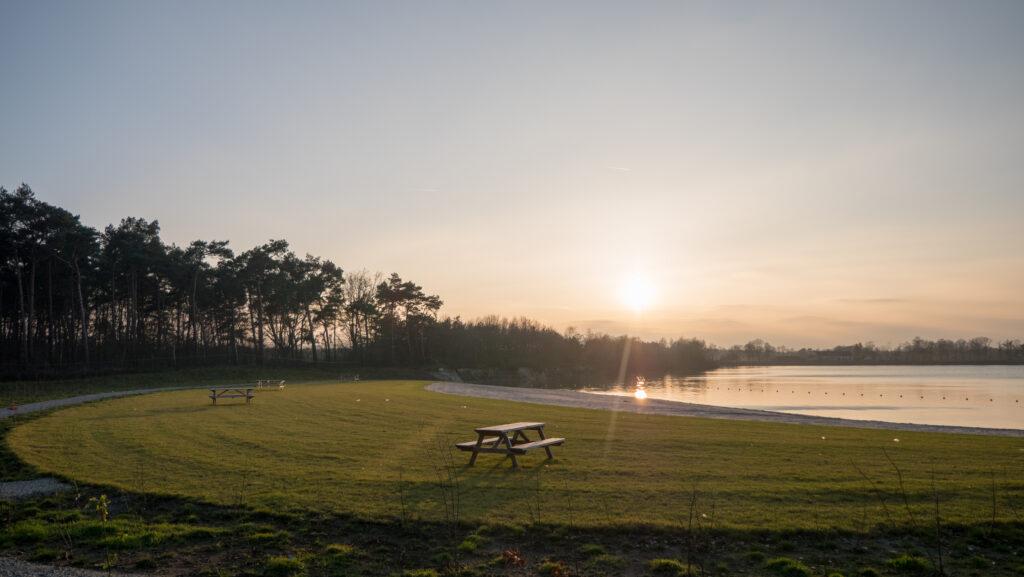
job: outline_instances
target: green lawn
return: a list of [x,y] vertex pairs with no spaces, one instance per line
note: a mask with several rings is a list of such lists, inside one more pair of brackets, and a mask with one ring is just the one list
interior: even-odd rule
[[[358,372],[371,376],[382,371],[371,369],[347,369],[315,364],[304,366],[276,366],[269,364],[263,367],[252,365],[205,367],[144,373],[124,373],[89,377],[52,380],[31,380],[0,382],[0,407],[8,407],[12,402],[21,405],[34,402],[102,392],[185,386],[253,383],[259,379],[284,379],[290,382],[324,381],[338,378],[339,373],[351,374]],[[386,378],[394,377],[394,371],[384,371]],[[408,377],[411,371],[403,371],[403,377]],[[417,370],[410,374],[419,374]]]
[[615,413],[450,396],[424,391],[424,381],[368,381],[345,384],[309,384],[261,394],[251,406],[240,403],[211,406],[203,391],[179,391],[119,399],[62,410],[14,428],[7,440],[20,458],[39,469],[86,482],[275,510],[313,509],[374,518],[444,519],[445,454],[450,443],[473,438],[473,427],[519,420],[547,421],[549,435],[569,438],[550,463],[540,451],[526,456],[518,472],[494,455],[482,455],[475,468],[463,467],[467,454],[454,454],[460,517],[466,521],[523,524],[535,522],[590,526],[628,524],[676,525],[687,517],[695,490],[698,510],[720,527],[779,529],[868,529],[880,523],[910,524],[890,456],[902,472],[907,496],[917,523],[927,523],[934,511],[933,497],[938,493],[944,523],[974,524],[996,520],[1017,520],[1024,509],[1024,439],[879,431]]

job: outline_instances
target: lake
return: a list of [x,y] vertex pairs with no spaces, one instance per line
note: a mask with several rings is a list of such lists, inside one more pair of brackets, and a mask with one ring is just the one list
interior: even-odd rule
[[[924,424],[1019,429],[1024,428],[1024,366],[766,366],[717,369],[698,376],[677,377],[671,376],[647,381],[644,388],[650,398],[732,407],[852,419]],[[611,386],[584,388],[589,392],[608,394],[633,395],[634,387]]]

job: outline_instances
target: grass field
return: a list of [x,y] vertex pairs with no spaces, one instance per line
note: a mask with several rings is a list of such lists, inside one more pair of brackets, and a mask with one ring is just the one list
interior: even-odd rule
[[[1024,509],[1024,439],[849,429],[604,412],[450,396],[424,391],[424,381],[366,381],[358,383],[301,385],[259,395],[251,406],[240,403],[211,406],[203,391],[182,391],[119,399],[62,410],[16,427],[7,438],[18,457],[42,471],[131,491],[184,496],[216,504],[245,506],[270,511],[305,510],[356,515],[361,518],[443,521],[455,513],[464,521],[512,524],[551,523],[589,527],[635,525],[675,526],[685,522],[691,510],[719,528],[869,531],[878,525],[905,526],[930,523],[938,496],[943,522],[966,525],[1019,520]],[[473,427],[519,420],[547,421],[549,435],[569,438],[550,463],[541,452],[528,454],[518,472],[493,455],[482,455],[475,468],[464,468],[467,455],[448,451],[451,443],[473,438]],[[444,506],[457,496],[457,512]]]
[[[259,379],[284,379],[290,382],[322,381],[326,379],[337,379],[340,373],[362,372],[366,376],[382,376],[394,379],[396,371],[366,369],[338,368],[323,364],[313,364],[306,366],[277,366],[269,364],[265,366],[248,365],[208,367],[140,373],[125,373],[78,378],[49,380],[28,380],[0,382],[0,407],[8,407],[11,403],[22,404],[94,393],[140,389],[203,385],[220,385],[244,383],[253,383]],[[400,371],[403,377],[410,377],[410,371]],[[411,371],[415,375],[420,371]]]

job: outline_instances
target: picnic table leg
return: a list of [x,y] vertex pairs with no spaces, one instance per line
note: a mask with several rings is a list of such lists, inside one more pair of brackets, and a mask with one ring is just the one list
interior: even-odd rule
[[478,439],[473,449],[472,455],[468,466],[473,466],[476,460],[483,441],[486,436],[482,433],[478,433]]
[[216,405],[217,397],[217,392],[215,391],[210,391],[212,392],[211,396],[212,404],[215,405]]
[[507,457],[511,459],[513,469],[518,469],[518,463],[515,455],[512,451],[513,444],[506,433],[501,433],[499,444],[503,440],[507,448]]
[[[549,460],[553,459],[553,455],[549,445],[544,447],[546,453]],[[539,436],[541,440],[545,440],[545,434],[544,436],[543,428],[539,428],[537,431]]]

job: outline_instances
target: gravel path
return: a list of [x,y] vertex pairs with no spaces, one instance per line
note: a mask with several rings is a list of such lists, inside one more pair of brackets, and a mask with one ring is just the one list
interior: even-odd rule
[[19,405],[14,412],[8,408],[0,408],[0,420],[19,414],[41,411],[110,398],[164,391],[170,391],[204,387],[184,386],[173,387],[151,388],[89,394]]
[[787,423],[905,431],[935,432],[1015,437],[1024,437],[1024,430],[930,425],[833,418],[768,411],[733,408],[654,399],[637,400],[631,397],[566,390],[492,386],[450,382],[436,382],[428,385],[427,389],[439,393],[572,407],[630,412],[637,413]]
[[57,567],[35,564],[9,558],[0,558],[0,577],[144,577],[138,575],[81,569],[68,567]]
[[65,491],[71,489],[71,485],[62,482],[52,477],[44,477],[35,479],[20,481],[0,482],[0,500],[10,500],[30,497],[38,495],[55,493]]

